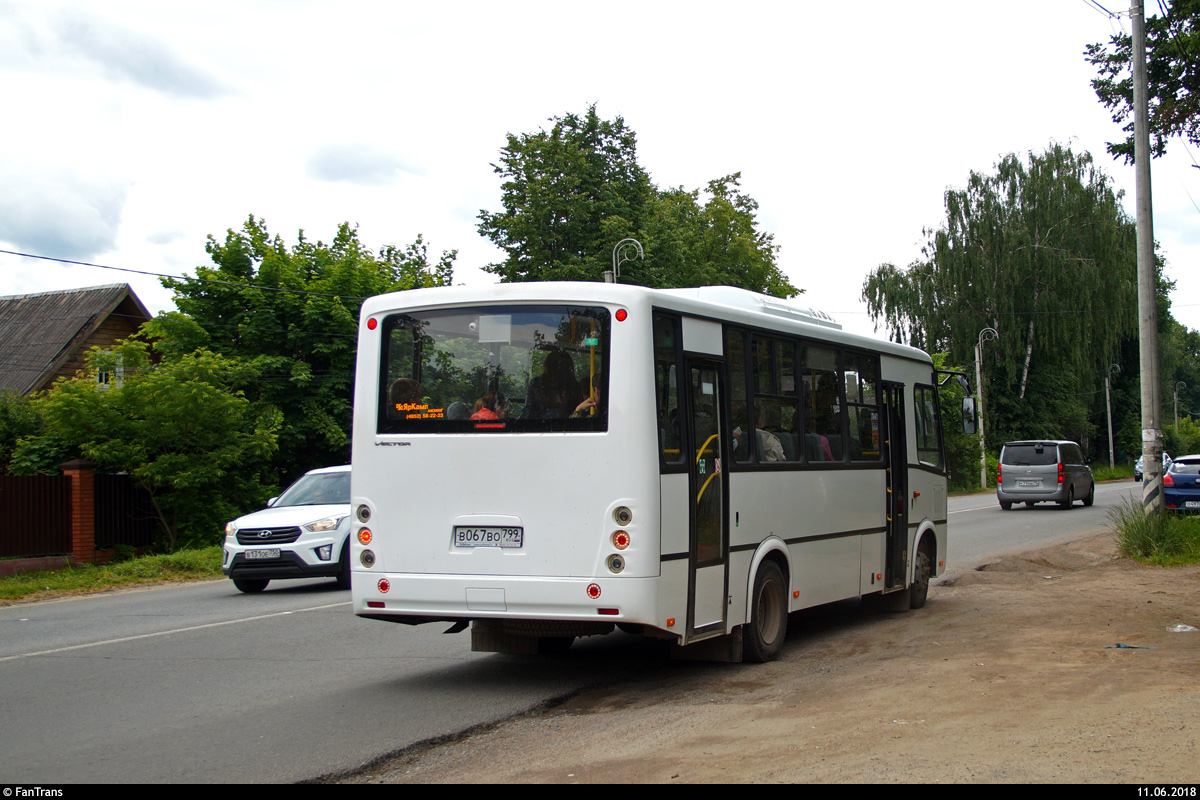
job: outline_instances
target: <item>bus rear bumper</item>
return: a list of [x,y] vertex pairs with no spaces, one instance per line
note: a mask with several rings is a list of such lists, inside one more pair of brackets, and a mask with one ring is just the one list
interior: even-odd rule
[[[446,575],[425,575],[406,573],[367,573],[359,571],[352,574],[352,595],[354,611],[357,615],[378,619],[392,616],[408,618],[404,622],[448,620],[501,619],[559,620],[638,623],[661,626],[666,623],[655,620],[656,578],[619,578],[536,578]],[[599,587],[598,597],[589,596],[589,586]]]

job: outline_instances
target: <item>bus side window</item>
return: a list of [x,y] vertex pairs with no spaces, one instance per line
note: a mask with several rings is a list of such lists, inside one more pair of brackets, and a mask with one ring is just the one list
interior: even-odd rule
[[655,372],[655,387],[659,445],[663,464],[682,464],[685,460],[681,443],[678,397],[677,351],[678,333],[678,321],[668,317],[656,317],[654,322]]
[[750,433],[753,429],[750,424],[747,397],[747,366],[745,348],[745,334],[741,329],[732,328],[727,331],[726,346],[728,361],[731,417],[730,424],[734,460],[738,463],[746,463],[750,461],[755,447],[759,445]]
[[937,401],[934,387],[914,386],[914,392],[918,457],[918,461],[941,470],[944,466],[941,441],[941,426]]

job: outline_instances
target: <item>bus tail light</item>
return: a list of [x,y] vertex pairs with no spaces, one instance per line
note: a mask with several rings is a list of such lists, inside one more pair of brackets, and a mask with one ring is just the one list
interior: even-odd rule
[[1061,462],[1056,466],[1058,467],[1057,480],[1058,484],[1064,484],[1064,467]]
[[586,591],[590,599],[597,599],[601,594],[601,590],[598,584],[589,584]]
[[381,593],[387,593],[390,589],[390,582],[386,579],[380,579],[377,584],[378,591]]
[[624,557],[618,554],[614,554],[609,556],[606,563],[610,571],[614,573],[620,573],[625,567],[625,561]]
[[365,546],[370,544],[373,538],[373,534],[369,528],[364,527],[360,529],[357,536],[359,543]]
[[360,555],[360,562],[364,567],[369,568],[373,567],[376,562],[375,554],[371,550],[367,549],[362,551]]
[[612,535],[612,541],[614,546],[619,550],[624,550],[629,546],[630,542],[629,534],[623,530],[616,530]]

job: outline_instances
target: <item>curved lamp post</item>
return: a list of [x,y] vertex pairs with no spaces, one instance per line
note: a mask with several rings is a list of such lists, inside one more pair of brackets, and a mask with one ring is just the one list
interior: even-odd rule
[[633,248],[638,258],[644,259],[644,249],[638,240],[631,238],[626,238],[617,243],[612,252],[613,267],[611,271],[604,271],[604,282],[615,283],[619,281],[619,267],[621,263],[634,260],[635,255],[627,255],[621,251],[629,248]]
[[982,488],[987,489],[986,447],[984,429],[984,389],[981,374],[981,358],[983,342],[989,340],[998,340],[999,334],[994,328],[986,327],[980,332],[975,349],[976,373],[976,384],[978,388],[980,401],[978,418],[979,422],[981,470],[980,474]]
[[1178,436],[1178,396],[1181,389],[1187,389],[1187,384],[1181,381],[1175,383],[1174,392],[1174,422],[1175,432]]

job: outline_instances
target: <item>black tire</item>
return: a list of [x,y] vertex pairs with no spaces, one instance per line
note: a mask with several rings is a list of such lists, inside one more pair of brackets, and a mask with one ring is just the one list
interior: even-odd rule
[[343,547],[339,563],[339,571],[336,577],[337,587],[342,590],[347,590],[351,588],[351,579],[349,557],[349,541],[347,541]]
[[926,604],[930,582],[933,572],[933,549],[927,538],[922,543],[917,552],[913,580],[910,586],[910,601],[909,605],[911,609],[920,609]]
[[268,579],[234,579],[233,582],[236,588],[241,592],[250,594],[263,592],[269,583]]
[[1067,491],[1066,495],[1062,501],[1060,501],[1060,507],[1065,510],[1069,510],[1072,506],[1074,502],[1073,487],[1067,487]]
[[1088,494],[1083,501],[1084,506],[1089,507],[1094,504],[1095,494],[1095,486],[1093,481],[1090,487]]
[[1012,502],[1000,500],[999,504],[1002,510],[1009,511],[1012,507]]
[[775,659],[781,650],[786,636],[788,619],[787,588],[782,572],[777,564],[770,560],[762,562],[756,573],[752,597],[751,622],[743,628],[743,660],[756,663],[764,663]]

